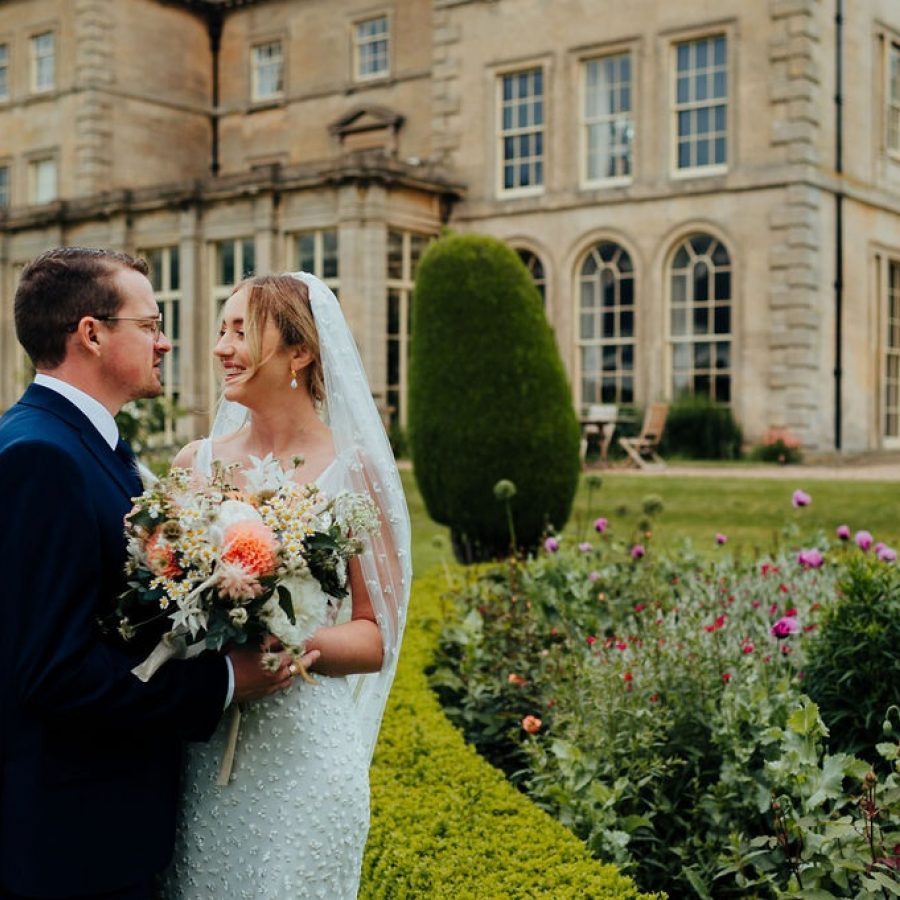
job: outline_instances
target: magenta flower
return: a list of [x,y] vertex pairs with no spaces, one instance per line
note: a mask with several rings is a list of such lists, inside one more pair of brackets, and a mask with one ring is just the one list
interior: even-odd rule
[[559,542],[556,538],[552,537],[548,537],[544,542],[544,548],[547,552],[554,553],[558,551],[559,547]]
[[588,542],[581,542],[578,546],[580,551],[584,553],[590,552],[592,549],[592,545]]
[[773,624],[770,630],[772,635],[779,639],[787,637],[800,631],[800,625],[796,618],[787,616],[781,618]]
[[794,508],[801,508],[810,505],[811,501],[811,496],[799,488],[793,492],[792,501],[791,501]]
[[877,554],[878,559],[883,562],[893,562],[897,560],[897,552],[892,548],[885,545]]
[[608,527],[608,519],[601,517],[594,520],[594,528],[597,532],[601,534],[605,533]]
[[869,531],[861,530],[855,533],[854,540],[858,547],[864,552],[868,551],[872,545],[873,541],[873,537]]
[[726,535],[722,533],[716,533],[715,540],[716,544],[720,546],[725,544],[728,539]]
[[850,536],[850,530],[848,525],[842,524],[837,527],[836,531],[836,535],[840,540],[845,541],[849,540]]
[[599,572],[593,569],[588,575],[588,580],[593,583],[599,580],[601,576]]
[[818,568],[822,566],[824,558],[821,552],[815,548],[805,550],[801,550],[797,555],[797,561],[802,568]]
[[645,554],[645,547],[641,544],[636,544],[631,547],[630,554],[633,559],[638,559],[642,558]]

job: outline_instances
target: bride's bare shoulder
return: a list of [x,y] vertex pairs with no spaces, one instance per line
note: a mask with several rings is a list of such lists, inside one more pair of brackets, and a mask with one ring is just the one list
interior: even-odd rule
[[201,443],[201,440],[195,440],[184,447],[176,454],[172,461],[172,468],[192,469],[197,451]]

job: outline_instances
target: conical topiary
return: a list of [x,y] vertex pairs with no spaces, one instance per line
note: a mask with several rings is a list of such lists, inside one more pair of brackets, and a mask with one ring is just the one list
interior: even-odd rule
[[[450,527],[458,557],[468,562],[502,555],[510,550],[510,525],[506,504],[510,504],[516,539],[521,548],[534,548],[547,528],[562,529],[569,515],[579,476],[579,429],[562,362],[538,293],[526,269],[512,249],[496,239],[478,235],[448,235],[433,243],[419,264],[414,295],[409,387],[409,433],[416,478],[431,518]],[[516,484],[515,496],[505,501],[495,498],[494,485],[505,478]]]

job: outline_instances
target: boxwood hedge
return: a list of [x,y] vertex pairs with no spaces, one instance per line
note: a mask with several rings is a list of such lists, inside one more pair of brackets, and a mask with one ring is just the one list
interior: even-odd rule
[[438,573],[415,582],[410,617],[398,671],[371,772],[373,818],[363,866],[360,900],[401,900],[418,897],[433,900],[483,900],[546,897],[556,900],[591,898],[618,900],[659,897],[640,893],[634,883],[615,868],[592,859],[581,842],[512,787],[499,772],[478,756],[446,718],[428,685],[425,670],[431,663],[442,617],[441,594],[447,588],[444,574]]

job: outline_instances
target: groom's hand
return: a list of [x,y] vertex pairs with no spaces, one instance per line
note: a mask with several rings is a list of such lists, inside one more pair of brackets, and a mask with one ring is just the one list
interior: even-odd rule
[[269,669],[263,665],[264,657],[272,655],[252,648],[241,647],[233,649],[227,654],[232,664],[234,673],[234,689],[233,702],[244,702],[256,700],[286,688],[291,684],[293,679],[290,667],[292,660],[289,654],[285,652],[278,654],[280,661],[277,668]]

